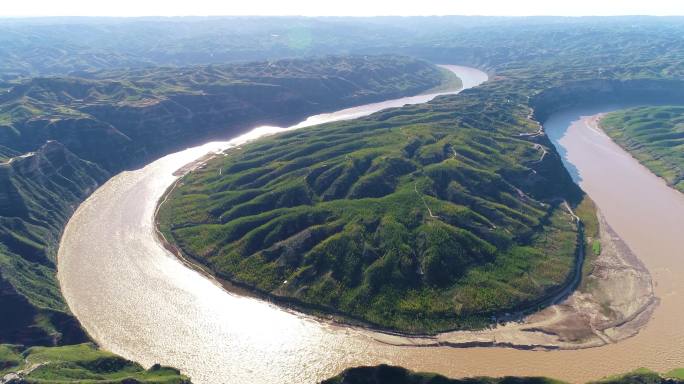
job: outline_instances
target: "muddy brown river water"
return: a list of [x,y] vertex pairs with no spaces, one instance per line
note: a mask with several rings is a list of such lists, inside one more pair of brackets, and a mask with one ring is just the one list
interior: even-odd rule
[[[372,332],[331,323],[282,309],[267,302],[226,292],[218,283],[185,266],[159,244],[154,233],[153,216],[158,199],[176,179],[173,171],[213,150],[222,149],[281,129],[263,126],[228,143],[213,143],[168,155],[139,170],[124,172],[112,178],[79,207],[64,232],[58,256],[58,276],[68,303],[87,331],[102,347],[148,366],[156,362],[177,367],[198,383],[313,383],[356,365],[386,363],[402,365],[412,369],[439,372],[450,376],[501,375],[548,375],[576,383],[644,366],[663,371],[684,365],[684,276],[684,195],[669,188],[593,126],[591,119],[577,119],[583,115],[593,115],[613,107],[574,111],[552,116],[544,125],[578,184],[594,199],[611,225],[651,270],[661,302],[648,326],[638,335],[620,343],[598,348],[568,351],[528,351],[500,348],[398,347],[378,342]],[[425,95],[315,116],[295,127],[365,115],[387,107],[428,101],[435,95]],[[467,88],[486,80],[486,74],[470,68],[450,66],[463,80]]]

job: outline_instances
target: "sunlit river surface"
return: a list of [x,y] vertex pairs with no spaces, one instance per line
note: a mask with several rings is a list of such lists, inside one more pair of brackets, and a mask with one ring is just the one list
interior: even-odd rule
[[[337,325],[281,309],[264,301],[228,293],[212,280],[186,267],[160,245],[154,234],[153,215],[157,200],[176,178],[172,174],[180,167],[212,150],[236,144],[282,129],[263,126],[229,143],[212,143],[165,156],[141,169],[120,174],[112,178],[81,205],[68,224],[59,250],[58,275],[68,304],[93,338],[107,349],[148,366],[156,362],[177,367],[198,383],[313,383],[333,375],[347,367],[381,363],[399,364],[412,369],[438,372],[451,376],[496,375],[546,375],[577,382],[644,366],[662,370],[684,365],[684,215],[684,196],[666,186],[601,133],[577,119],[603,110],[576,111],[554,116],[544,125],[578,182],[597,203],[615,230],[623,237],[653,273],[661,303],[649,325],[640,335],[615,345],[586,350],[543,352],[494,348],[394,347],[377,342],[365,331]],[[435,95],[422,95],[315,116],[296,127],[366,115],[384,108],[429,101]],[[486,74],[470,68],[449,66],[470,88],[486,80]]]

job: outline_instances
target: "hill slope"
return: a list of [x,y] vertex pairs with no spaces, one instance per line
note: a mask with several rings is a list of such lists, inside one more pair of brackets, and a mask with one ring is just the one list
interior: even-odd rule
[[111,353],[100,350],[93,344],[87,343],[60,347],[34,347],[20,353],[16,347],[0,345],[0,375],[8,384],[17,383],[40,383],[45,384],[56,383],[73,383],[110,384],[150,383],[165,384],[189,384],[190,380],[175,369],[156,365],[147,370],[138,364],[124,359]]
[[159,216],[162,232],[189,256],[213,268],[221,277],[304,307],[342,315],[376,325],[411,332],[429,332],[483,324],[489,317],[537,303],[562,288],[573,270],[578,233],[570,213],[560,204],[564,200],[578,201],[580,195],[547,141],[534,142],[519,135],[536,129],[522,105],[503,102],[498,94],[483,89],[452,97],[444,97],[427,104],[380,112],[364,119],[304,129],[246,145],[187,175],[162,207]]
[[[578,102],[602,100],[611,95],[643,97],[645,91],[659,93],[664,88],[682,96],[682,23],[677,19],[595,18],[576,20],[554,19],[525,19],[519,23],[493,18],[482,23],[465,18],[402,18],[362,27],[343,19],[341,28],[329,27],[318,20],[311,21],[322,28],[296,23],[282,23],[276,32],[267,28],[249,28],[255,20],[191,20],[187,23],[164,22],[158,33],[139,34],[141,28],[148,28],[147,20],[133,23],[134,28],[102,27],[103,20],[90,21],[88,32],[59,20],[60,26],[13,25],[11,20],[0,37],[4,57],[0,76],[6,79],[38,73],[69,73],[76,71],[90,80],[59,79],[43,91],[44,79],[20,81],[38,89],[39,96],[13,92],[18,83],[0,83],[0,92],[19,96],[5,101],[0,123],[3,137],[22,137],[16,142],[5,141],[0,146],[0,162],[28,152],[36,152],[49,138],[62,140],[70,151],[106,170],[119,170],[186,144],[205,139],[232,127],[252,124],[259,112],[268,112],[269,119],[293,119],[276,108],[246,108],[255,113],[233,121],[225,121],[225,114],[243,110],[230,104],[220,104],[226,95],[209,86],[216,80],[220,83],[224,75],[215,76],[214,67],[196,68],[189,85],[173,81],[185,71],[176,71],[171,79],[163,79],[163,71],[150,70],[113,74],[89,72],[95,69],[163,63],[170,64],[206,63],[234,59],[299,55],[353,49],[368,52],[406,52],[443,61],[475,64],[497,71],[501,79],[486,89],[497,97],[440,112],[440,116],[423,115],[421,123],[432,124],[432,118],[460,128],[488,129],[490,122],[500,138],[517,139],[499,123],[507,122],[512,131],[537,131],[523,122],[532,106],[537,119]],[[496,155],[493,164],[483,155],[465,153],[483,163],[470,165],[485,176],[470,178],[467,193],[483,194],[485,201],[472,206],[478,209],[509,200],[510,188],[493,195],[477,184],[496,183],[495,169],[508,169],[515,162]],[[439,158],[439,147],[425,150],[437,153],[436,163],[424,165],[409,155],[407,161],[416,167],[424,184],[413,184],[427,202],[421,207],[416,192],[411,207],[425,218],[426,204],[449,206],[451,197],[429,188],[434,186],[425,168],[430,165],[450,165],[447,146]],[[538,188],[511,183],[538,201],[553,195],[558,159],[548,165],[552,176]],[[400,174],[396,183],[383,186],[377,207],[384,216],[393,211],[386,203],[399,185],[411,189],[410,174]],[[362,199],[344,196],[333,214],[363,218],[364,212],[358,209],[346,213],[345,205]],[[438,123],[426,130],[424,147],[443,139],[443,128]],[[221,30],[221,23],[248,33],[227,37]],[[454,147],[469,141],[450,130],[448,140]],[[96,94],[73,92],[61,83],[76,82],[76,89],[96,89]],[[394,158],[400,145],[394,140],[384,146]],[[518,107],[512,115],[496,107],[512,102]],[[550,146],[542,136],[526,136],[531,143]],[[150,49],[150,40],[156,46],[161,35],[170,37],[158,50]],[[384,167],[376,155],[374,171],[393,170],[394,166]],[[512,223],[513,213],[505,211],[495,218]],[[350,38],[329,40],[342,30],[351,32]],[[519,247],[524,238],[515,227],[516,238],[509,243]],[[409,218],[399,217],[401,226],[412,231]],[[476,229],[464,228],[475,237],[489,243]],[[416,245],[399,239],[399,251]],[[193,89],[192,82],[202,82],[201,78],[209,78],[209,83]],[[484,143],[485,154],[500,144]],[[440,224],[429,215],[423,225]],[[389,132],[378,139],[395,139],[396,133]],[[99,47],[104,40],[120,46]],[[15,297],[27,300],[10,285]],[[160,81],[165,84],[154,92],[149,92]],[[112,39],[111,31],[115,29],[121,38]],[[527,157],[519,154],[512,157],[523,162]],[[334,159],[339,167],[346,164],[339,157]],[[196,25],[209,25],[210,34]],[[382,244],[370,244],[377,249],[388,249]],[[143,43],[138,39],[142,36],[154,37]],[[139,141],[131,139],[129,133],[138,134]],[[260,101],[247,98],[251,107]],[[7,311],[13,315],[16,307],[8,306]],[[123,85],[117,85],[117,76],[122,76]],[[82,100],[99,102],[84,106]],[[399,283],[409,282],[402,273]],[[233,88],[220,84],[219,91]],[[257,194],[269,191],[261,186]],[[541,170],[521,162],[521,166]],[[497,249],[497,255],[503,254],[503,247]],[[322,200],[320,194],[308,195]],[[85,35],[89,42],[77,39]],[[58,124],[50,124],[53,115]],[[517,201],[515,207],[527,206]],[[53,273],[48,265],[46,275]],[[403,33],[396,33],[398,24]],[[270,105],[279,105],[275,98]]]
[[601,119],[601,126],[610,137],[632,154],[655,174],[662,177],[673,187],[684,192],[684,106],[657,106],[655,107],[639,107],[610,113]]
[[[506,27],[493,33],[504,40],[472,31],[472,41],[459,48],[456,43],[438,38],[418,52],[429,56],[458,57],[460,62],[479,62],[497,73],[492,82],[454,97],[444,97],[425,105],[385,111],[358,121],[320,126],[249,144],[209,163],[206,167],[185,177],[163,207],[159,218],[162,231],[180,250],[226,279],[251,288],[271,298],[309,310],[408,332],[433,332],[446,329],[479,326],[509,312],[536,307],[568,285],[574,272],[576,250],[583,249],[583,237],[559,202],[578,203],[581,197],[544,133],[529,117],[542,122],[549,114],[570,107],[617,100],[652,102],[683,99],[681,49],[672,49],[657,55],[663,46],[629,38],[637,34],[653,32],[659,42],[669,39],[659,28],[645,27],[636,31],[623,25],[611,24],[594,32],[569,32],[566,25],[553,26],[553,39],[540,32],[548,26],[532,25],[515,32]],[[579,48],[579,41],[597,48],[592,55]],[[613,43],[626,47],[618,54],[606,53]],[[478,41],[484,49],[474,49]]]
[[394,56],[341,57],[337,56],[308,61],[294,60],[208,67],[148,69],[134,72],[124,71],[98,74],[98,79],[68,78],[35,78],[12,83],[0,97],[0,343],[31,345],[49,345],[82,342],[87,339],[77,322],[68,312],[55,279],[55,252],[64,226],[79,203],[113,174],[179,148],[206,141],[213,137],[229,137],[260,123],[278,123],[296,121],[310,114],[420,92],[453,80],[438,68],[424,61]]
[[213,139],[231,137],[259,124],[284,124],[296,122],[311,114],[418,93],[440,85],[446,79],[443,71],[424,61],[395,56],[337,56],[307,60],[288,60],[231,65],[183,68],[165,68],[99,73],[97,79],[69,78],[34,78],[17,82],[0,95],[0,145],[21,153],[33,151],[47,140],[57,140],[79,157],[94,162],[110,171],[118,171],[127,167],[136,166],[174,150]]
[[77,322],[69,315],[54,275],[56,251],[62,229],[78,204],[110,175],[95,164],[80,159],[59,143],[50,141],[34,152],[12,158],[0,166],[0,343],[51,345],[86,341],[86,337]]

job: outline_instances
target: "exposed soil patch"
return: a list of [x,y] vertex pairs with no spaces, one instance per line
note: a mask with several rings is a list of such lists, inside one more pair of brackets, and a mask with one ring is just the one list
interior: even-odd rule
[[427,338],[407,338],[390,335],[378,335],[377,340],[394,345],[404,345],[427,346],[446,345],[455,347],[500,346],[522,349],[575,349],[595,347],[620,341],[636,334],[648,321],[659,300],[655,297],[650,273],[636,256],[599,213],[601,252],[591,263],[591,271],[584,284],[565,300],[527,317],[518,322],[509,322],[487,330],[450,332]]

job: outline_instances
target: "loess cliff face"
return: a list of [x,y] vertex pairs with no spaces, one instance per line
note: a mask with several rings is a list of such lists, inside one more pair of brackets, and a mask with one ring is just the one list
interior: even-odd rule
[[330,57],[308,60],[288,60],[258,63],[187,68],[156,68],[133,71],[90,73],[90,78],[34,78],[2,84],[0,95],[0,343],[31,345],[70,344],[86,340],[86,336],[68,310],[55,279],[56,251],[63,228],[78,205],[100,185],[116,172],[139,165],[177,149],[221,137],[226,138],[259,124],[282,124],[294,122],[315,113],[417,93],[440,85],[447,80],[440,69],[424,61],[394,56]]

